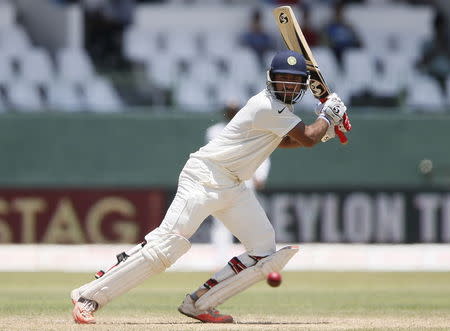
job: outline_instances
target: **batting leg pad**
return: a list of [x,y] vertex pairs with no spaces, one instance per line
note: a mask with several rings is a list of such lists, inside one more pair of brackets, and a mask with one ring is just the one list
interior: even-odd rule
[[173,234],[162,235],[162,236],[156,240],[147,243],[138,251],[105,273],[99,278],[79,288],[79,295],[85,298],[96,301],[100,308],[115,298],[127,292],[141,283],[150,276],[161,272],[172,265],[176,260],[189,250],[191,245],[187,239],[179,235]]
[[297,246],[287,246],[272,254],[262,259],[253,266],[243,270],[237,274],[219,283],[210,289],[196,301],[195,305],[198,309],[206,311],[221,304],[231,297],[241,292],[258,282],[265,279],[270,272],[280,272],[288,262],[299,250]]

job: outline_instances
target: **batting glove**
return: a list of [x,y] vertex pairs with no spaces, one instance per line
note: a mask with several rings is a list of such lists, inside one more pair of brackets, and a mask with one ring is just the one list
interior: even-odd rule
[[342,100],[338,97],[336,93],[332,93],[327,99],[324,103],[319,104],[315,111],[318,116],[323,118],[327,120],[330,124],[332,126],[336,125],[337,126],[341,124],[347,109]]
[[350,131],[348,130],[347,130],[343,123],[340,124],[336,126],[332,125],[331,124],[328,128],[325,134],[321,139],[322,142],[327,142],[327,141],[336,137],[336,128],[337,128],[342,132],[344,133]]

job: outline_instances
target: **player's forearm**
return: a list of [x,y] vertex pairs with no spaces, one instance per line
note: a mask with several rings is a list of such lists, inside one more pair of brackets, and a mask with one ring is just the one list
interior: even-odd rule
[[315,145],[320,142],[322,137],[323,137],[327,130],[329,125],[327,121],[328,120],[326,120],[322,118],[318,118],[314,123],[305,127],[305,135],[307,138],[304,144],[307,147],[311,147]]
[[287,135],[288,138],[284,138],[279,147],[283,147],[287,148],[292,147],[299,147],[303,146],[307,147],[311,147],[320,142],[322,138],[326,132],[328,128],[328,122],[326,119],[319,117],[315,122],[310,125],[306,125],[302,122],[298,123]]
[[293,148],[302,147],[303,145],[299,142],[294,139],[290,138],[289,136],[285,136],[281,142],[278,146],[278,148]]

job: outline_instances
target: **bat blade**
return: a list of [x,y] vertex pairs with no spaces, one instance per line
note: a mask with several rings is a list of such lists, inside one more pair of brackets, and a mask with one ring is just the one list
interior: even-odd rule
[[305,59],[307,67],[310,73],[310,88],[314,96],[318,99],[325,99],[331,92],[322,75],[317,62],[314,57],[312,52],[304,36],[293,11],[290,6],[282,6],[274,9],[273,13],[275,18],[281,35],[288,49],[293,50],[303,55]]
[[[273,12],[279,30],[285,44],[288,49],[298,52],[304,56],[307,68],[310,73],[310,89],[314,96],[322,102],[324,102],[331,92],[323,77],[318,65],[309,46],[292,9],[290,6],[281,6],[274,9]],[[344,133],[337,129],[336,132],[342,144],[346,144],[348,140]]]

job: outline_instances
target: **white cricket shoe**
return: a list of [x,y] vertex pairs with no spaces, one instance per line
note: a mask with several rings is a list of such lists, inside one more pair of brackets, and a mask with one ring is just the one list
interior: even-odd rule
[[81,324],[95,324],[96,322],[94,317],[94,313],[98,308],[98,303],[93,300],[86,299],[78,295],[77,299],[77,293],[75,289],[71,294],[72,304],[73,302],[74,306],[72,313],[73,318],[76,323]]
[[185,315],[193,318],[199,320],[204,323],[233,323],[233,317],[229,315],[220,314],[220,312],[213,308],[206,311],[202,311],[195,307],[195,303],[189,294],[187,294],[181,305],[177,308],[179,312]]
[[78,288],[73,290],[72,290],[70,295],[72,303],[72,304],[76,305],[75,304],[78,300],[80,297],[81,296]]

